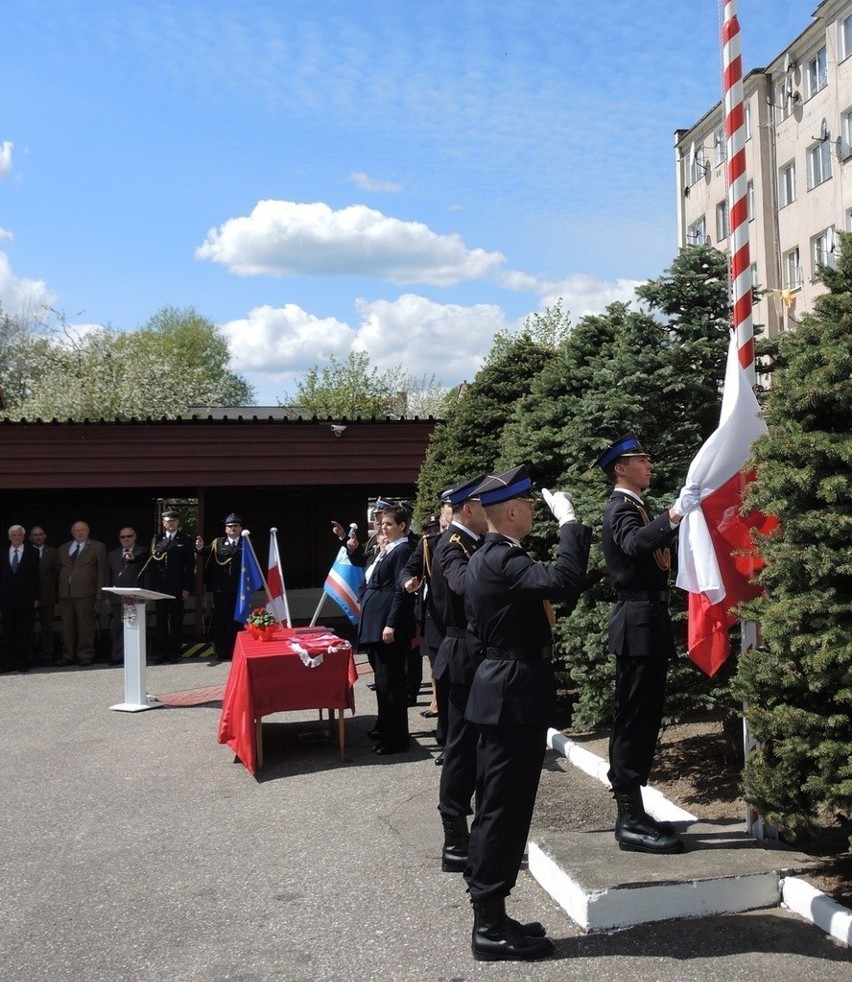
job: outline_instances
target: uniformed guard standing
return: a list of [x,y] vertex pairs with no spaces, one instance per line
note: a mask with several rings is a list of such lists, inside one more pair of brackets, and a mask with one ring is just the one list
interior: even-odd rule
[[650,485],[653,463],[635,435],[629,431],[612,444],[597,460],[614,487],[603,517],[602,546],[610,578],[617,598],[609,620],[609,645],[616,658],[615,711],[609,746],[609,776],[617,806],[615,837],[621,849],[653,853],[682,852],[683,844],[669,823],[657,823],[645,813],[640,789],[647,784],[662,720],[668,663],[676,655],[668,606],[668,583],[671,560],[668,546],[683,516],[699,504],[698,487],[684,487],[672,508],[653,519],[641,495]]
[[478,729],[464,717],[471,684],[482,653],[471,649],[467,640],[465,602],[465,587],[469,561],[487,530],[485,512],[480,502],[471,500],[472,493],[482,483],[484,476],[480,475],[444,491],[441,500],[452,507],[451,523],[437,541],[432,562],[432,598],[444,627],[445,634],[435,659],[434,676],[441,691],[447,692],[447,726],[438,807],[443,827],[442,869],[447,872],[463,872],[467,863],[469,837],[467,816],[472,813],[471,802],[475,788]]
[[151,588],[159,592],[171,594],[175,599],[155,601],[156,625],[154,644],[154,663],[178,661],[180,654],[184,603],[193,589],[195,562],[194,548],[189,536],[179,530],[180,514],[176,509],[167,509],[162,514],[163,532],[152,540],[147,572]]
[[524,926],[506,915],[505,901],[516,882],[524,852],[545,753],[547,730],[556,717],[556,690],[552,661],[552,610],[548,601],[558,599],[573,607],[585,585],[591,530],[577,522],[569,493],[542,491],[561,529],[554,563],[534,563],[519,543],[532,529],[535,508],[530,477],[523,466],[486,478],[473,494],[485,509],[489,531],[467,565],[466,602],[469,630],[485,652],[472,684],[465,717],[479,728],[475,817],[472,825],[465,876],[474,910],[472,950],[476,960],[533,960],[552,954],[553,946],[540,924]]
[[234,615],[239,585],[243,543],[242,536],[242,517],[231,512],[224,520],[225,535],[215,538],[209,546],[205,546],[203,538],[198,536],[196,540],[196,555],[204,559],[205,583],[211,591],[213,600],[211,631],[215,660],[220,661],[231,660],[236,636],[240,626],[234,619]]

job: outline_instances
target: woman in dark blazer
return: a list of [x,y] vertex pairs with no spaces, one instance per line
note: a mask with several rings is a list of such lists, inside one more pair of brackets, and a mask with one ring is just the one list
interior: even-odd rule
[[409,748],[408,714],[406,684],[406,660],[415,632],[414,597],[400,586],[400,575],[410,556],[413,548],[407,537],[410,516],[407,509],[395,505],[384,512],[380,528],[386,537],[385,550],[367,570],[367,581],[362,600],[358,636],[359,649],[367,652],[374,667],[378,713],[376,728],[372,733],[379,740],[374,751],[381,756],[403,752]]

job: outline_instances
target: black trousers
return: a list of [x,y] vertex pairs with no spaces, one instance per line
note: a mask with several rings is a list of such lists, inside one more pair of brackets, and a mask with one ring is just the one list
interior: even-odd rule
[[441,772],[438,809],[442,815],[453,817],[472,814],[471,801],[476,788],[477,749],[480,731],[476,725],[466,720],[464,715],[471,686],[450,684],[448,696],[448,726],[444,752],[444,761]]
[[160,658],[172,659],[177,660],[180,656],[184,602],[181,596],[171,600],[155,600],[156,625],[155,630],[155,655]]
[[211,638],[213,645],[215,658],[220,661],[231,660],[236,636],[240,626],[234,619],[234,615],[236,600],[236,594],[222,591],[213,593],[213,605],[211,623]]
[[11,607],[2,609],[2,629],[3,651],[2,668],[26,672],[29,668],[32,643],[35,608],[30,607]]
[[407,677],[406,664],[410,641],[408,639],[390,644],[380,643],[370,645],[368,651],[372,653],[374,660],[375,680],[378,711],[377,725],[379,744],[394,750],[406,750],[409,745],[408,714],[406,681]]
[[480,726],[477,754],[476,811],[471,830],[467,867],[464,874],[472,901],[496,900],[507,897],[516,883],[525,850],[546,748],[547,724]]
[[652,765],[663,716],[668,662],[666,658],[644,658],[618,657],[616,661],[615,695],[616,709],[609,744],[610,767],[607,775],[614,791],[630,791],[647,784]]

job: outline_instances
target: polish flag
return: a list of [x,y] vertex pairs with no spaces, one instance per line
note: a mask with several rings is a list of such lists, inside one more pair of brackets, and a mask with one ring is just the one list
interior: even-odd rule
[[270,531],[270,540],[267,579],[270,600],[266,608],[278,622],[288,627],[292,626],[284,583],[283,572],[277,541],[277,529],[273,527]]
[[688,651],[693,661],[710,676],[715,674],[730,654],[728,631],[736,620],[730,610],[738,604],[761,594],[762,588],[751,581],[764,564],[756,552],[751,531],[769,534],[777,525],[777,519],[755,512],[740,516],[743,492],[755,475],[744,471],[752,443],[768,431],[746,372],[740,364],[736,336],[732,334],[728,355],[719,426],[700,448],[689,468],[686,483],[697,483],[701,490],[701,507],[687,514],[680,525],[677,586],[689,592]]

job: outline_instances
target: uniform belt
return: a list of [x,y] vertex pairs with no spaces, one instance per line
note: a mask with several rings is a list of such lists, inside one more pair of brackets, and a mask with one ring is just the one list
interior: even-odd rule
[[454,638],[466,638],[466,630],[457,628],[447,627],[446,630],[446,636]]
[[668,603],[669,599],[669,591],[641,591],[617,592],[617,602],[634,601],[648,601]]
[[510,648],[500,648],[488,646],[485,650],[485,657],[489,659],[498,660],[510,660],[529,661],[543,659],[550,659],[552,656],[552,645],[536,647]]

